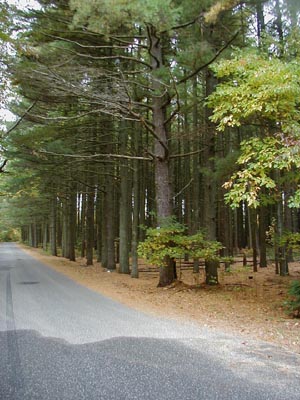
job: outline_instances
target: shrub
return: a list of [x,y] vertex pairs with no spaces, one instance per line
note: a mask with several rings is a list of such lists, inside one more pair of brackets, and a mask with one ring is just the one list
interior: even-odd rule
[[202,258],[206,260],[213,260],[220,259],[218,253],[223,247],[219,242],[207,240],[202,232],[192,235],[186,234],[186,227],[177,222],[173,219],[167,219],[160,227],[147,229],[145,241],[140,243],[138,249],[139,255],[147,260],[151,265],[163,266],[167,257],[176,259],[183,258],[186,254],[195,258]]
[[299,318],[300,316],[300,280],[295,280],[297,281],[292,281],[288,293],[290,297],[291,295],[291,299],[284,302],[284,304],[288,311],[295,317]]

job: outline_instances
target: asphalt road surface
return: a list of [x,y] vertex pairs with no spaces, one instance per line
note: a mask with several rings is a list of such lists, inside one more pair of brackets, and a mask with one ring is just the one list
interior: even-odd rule
[[0,247],[0,400],[75,400],[84,399],[127,400],[131,399],[152,400],[217,400],[254,400],[258,399],[283,400],[300,399],[300,356],[263,342],[247,341],[240,337],[232,337],[221,332],[195,326],[153,317],[131,309],[87,289],[45,266],[29,256],[14,244],[2,243]]

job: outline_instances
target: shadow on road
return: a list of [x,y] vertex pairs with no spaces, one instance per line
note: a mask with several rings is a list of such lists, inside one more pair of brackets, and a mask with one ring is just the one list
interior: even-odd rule
[[174,340],[120,337],[89,344],[73,345],[59,339],[43,337],[33,330],[0,332],[0,351],[1,357],[0,380],[0,400],[61,400],[96,399],[119,400],[126,399],[167,400],[230,399],[289,399],[289,393],[270,392],[271,388],[263,385],[259,387],[251,382],[234,374],[216,361],[184,344]]

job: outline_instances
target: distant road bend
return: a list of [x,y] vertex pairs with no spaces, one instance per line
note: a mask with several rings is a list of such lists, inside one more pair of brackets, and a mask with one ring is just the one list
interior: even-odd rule
[[281,400],[300,399],[300,356],[263,342],[247,341],[240,337],[232,337],[221,332],[186,324],[152,317],[124,306],[81,286],[30,257],[15,244],[1,243],[0,251],[0,400],[127,400],[131,399],[156,400],[236,400]]

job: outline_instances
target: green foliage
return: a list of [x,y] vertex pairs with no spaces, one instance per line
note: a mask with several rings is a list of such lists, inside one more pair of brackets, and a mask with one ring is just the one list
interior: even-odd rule
[[139,255],[147,260],[150,264],[155,265],[163,266],[167,256],[171,258],[182,258],[187,254],[192,257],[201,258],[208,260],[214,260],[219,259],[217,252],[222,249],[222,245],[219,242],[206,240],[204,235],[201,231],[193,235],[187,235],[185,227],[173,219],[168,221],[156,228],[149,228],[147,231],[147,236],[145,241],[140,243],[138,249]]
[[[225,197],[227,202],[236,208],[243,200],[250,206],[257,207],[261,200],[260,194],[262,188],[266,189],[269,198],[276,193],[278,184],[271,171],[288,171],[300,169],[300,113],[299,108],[300,100],[300,69],[298,59],[286,61],[280,59],[267,57],[252,51],[248,52],[236,51],[233,60],[223,60],[214,67],[215,73],[222,82],[217,87],[216,91],[208,98],[208,105],[214,109],[212,117],[212,121],[219,124],[218,128],[221,132],[227,127],[237,127],[254,122],[264,126],[264,138],[255,137],[241,142],[241,154],[237,161],[238,171],[234,173],[229,181],[224,184],[225,188],[230,190]],[[296,192],[295,196],[288,201],[290,206],[300,206],[300,193]]]
[[294,317],[300,317],[300,280],[296,280],[291,283],[288,293],[291,298],[291,299],[284,302],[284,306],[285,306],[289,313],[293,314]]
[[211,118],[214,122],[219,123],[218,128],[221,132],[228,126],[237,126],[255,119],[272,121],[281,123],[283,130],[288,129],[289,123],[299,121],[300,113],[298,108],[300,95],[300,87],[299,83],[300,73],[300,69],[298,61],[286,62],[275,58],[271,59],[258,54],[255,52],[245,52],[237,51],[232,60],[224,60],[214,66],[214,70],[218,78],[223,80],[218,86],[216,90],[209,98],[208,105],[215,110]]
[[116,1],[106,0],[99,0],[91,2],[83,2],[80,0],[70,0],[71,9],[75,11],[74,21],[74,25],[79,25],[87,23],[90,29],[94,31],[103,33],[110,34],[120,29],[124,31],[134,28],[135,29],[145,23],[149,23],[155,26],[160,30],[164,30],[169,29],[176,24],[181,13],[181,6],[175,6],[172,0],[161,1],[159,0],[146,0],[142,2],[138,0],[120,0]]
[[300,233],[298,232],[285,232],[280,239],[280,244],[281,246],[285,246],[289,249],[295,250],[299,250],[300,248]]
[[[225,196],[226,201],[234,207],[238,207],[241,201],[245,201],[250,206],[257,207],[261,201],[265,203],[276,200],[277,190],[277,183],[272,171],[276,170],[288,172],[293,171],[295,181],[297,182],[300,178],[296,172],[300,166],[300,159],[299,144],[297,143],[283,145],[282,137],[278,135],[271,137],[266,137],[262,139],[255,137],[241,143],[241,154],[237,161],[239,168],[224,185],[225,188],[230,190]],[[289,199],[289,206],[299,206],[299,191],[294,196]],[[260,195],[262,188],[265,188],[268,194],[267,198]]]
[[0,242],[16,242],[20,240],[20,232],[16,229],[8,228],[4,230],[1,230],[0,235]]
[[205,19],[207,23],[215,24],[219,15],[219,14],[238,5],[238,0],[220,0],[215,3],[205,15]]
[[[0,242],[19,241],[20,239],[20,234],[19,230],[20,222],[16,216],[14,211],[18,211],[19,210],[12,210],[10,207],[9,201],[1,196],[0,197],[0,213],[1,217],[0,222]],[[0,181],[1,185],[2,186],[3,181]],[[20,203],[19,205],[19,209],[20,211]],[[2,192],[2,187],[0,189]]]

